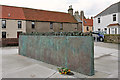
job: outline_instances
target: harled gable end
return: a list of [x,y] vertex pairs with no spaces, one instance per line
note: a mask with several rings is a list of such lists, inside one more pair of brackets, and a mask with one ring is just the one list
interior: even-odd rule
[[120,2],[113,4],[98,14],[94,17],[95,19],[95,17],[108,15],[113,13],[117,13],[120,12]]
[[93,21],[93,25],[94,31],[97,31],[102,32],[106,34],[120,34],[120,25],[119,27],[120,21],[120,1],[118,2],[114,4],[113,4],[100,13],[94,17]]

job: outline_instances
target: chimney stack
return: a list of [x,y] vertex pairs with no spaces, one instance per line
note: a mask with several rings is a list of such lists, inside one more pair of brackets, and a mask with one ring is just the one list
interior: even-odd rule
[[93,19],[93,17],[90,18]]
[[72,5],[70,5],[68,11],[69,14],[73,15],[73,10]]
[[75,11],[75,16],[79,16],[79,12],[77,11]]
[[84,20],[85,19],[84,12],[85,11],[81,11],[80,13],[80,17],[82,20],[82,16]]

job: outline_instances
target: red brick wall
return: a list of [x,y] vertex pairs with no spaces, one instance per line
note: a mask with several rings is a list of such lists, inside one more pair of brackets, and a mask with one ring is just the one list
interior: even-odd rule
[[19,40],[18,42],[18,40],[20,39],[16,38],[2,38],[0,41],[0,46],[6,46],[13,45],[11,46],[18,45]]

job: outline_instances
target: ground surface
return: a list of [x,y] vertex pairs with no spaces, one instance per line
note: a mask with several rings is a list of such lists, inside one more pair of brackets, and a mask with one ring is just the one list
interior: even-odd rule
[[[57,70],[57,67],[53,65],[52,65],[39,61],[29,58],[19,55],[18,54],[18,48],[16,47],[10,47],[0,48],[0,61],[2,61],[2,70],[0,67],[0,73],[1,71],[0,75],[1,78],[1,74],[3,78],[118,78],[118,46],[117,44],[105,43],[95,42],[94,51],[95,57],[94,55],[95,61],[95,75],[93,76],[88,76],[78,73],[74,72],[73,71],[74,75],[60,75]],[[1,62],[0,64],[1,66]]]

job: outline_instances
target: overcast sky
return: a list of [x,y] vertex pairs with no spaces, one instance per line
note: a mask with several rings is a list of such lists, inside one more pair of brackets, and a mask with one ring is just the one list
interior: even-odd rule
[[33,8],[47,10],[54,11],[67,12],[67,11],[69,7],[69,5],[72,5],[74,10],[75,11],[79,11],[79,13],[82,9],[84,12],[86,17],[89,17],[94,16],[101,12],[103,10],[108,7],[112,4],[120,1],[120,0],[0,0],[0,4],[5,5],[15,6],[24,7]]

